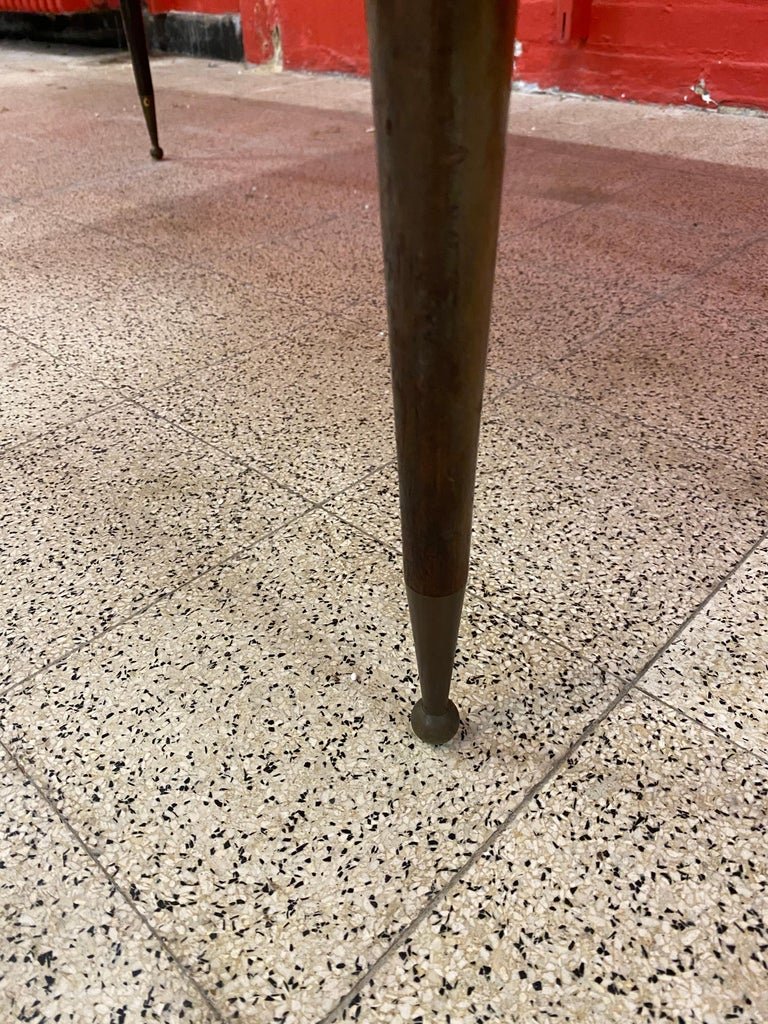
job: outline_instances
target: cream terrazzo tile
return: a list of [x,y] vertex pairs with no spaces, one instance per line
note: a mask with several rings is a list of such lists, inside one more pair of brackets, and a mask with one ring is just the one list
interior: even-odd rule
[[296,489],[314,501],[347,487],[391,457],[395,449],[387,346],[384,337],[348,321],[325,319],[286,334],[269,349],[246,352],[224,364],[188,376],[166,387],[144,393],[142,403],[203,439],[248,462],[277,482]]
[[457,1024],[505,1021],[602,1021],[655,1020],[711,1023],[732,1020],[761,1024],[768,1018],[768,858],[765,840],[768,809],[768,775],[765,766],[643,697],[623,703],[585,744],[381,968],[340,1020],[379,1024],[399,1020]]
[[698,273],[702,266],[719,256],[723,256],[733,249],[735,241],[724,225],[712,224],[703,218],[689,223],[677,223],[673,232],[660,232],[658,223],[636,214],[633,208],[621,208],[616,205],[625,194],[631,195],[634,189],[630,187],[611,194],[611,201],[588,205],[571,216],[545,224],[537,235],[537,242],[566,267],[573,262],[587,287],[590,274],[612,271],[626,282],[627,287],[644,292],[664,292],[684,282],[689,275]]
[[[10,277],[6,263],[19,251],[24,251],[36,247],[44,249],[52,244],[57,244],[63,234],[72,229],[56,210],[51,211],[50,216],[43,217],[34,209],[19,202],[6,199],[0,205],[0,256],[2,260],[0,281],[9,281]],[[12,326],[3,320],[2,327]]]
[[370,84],[367,79],[338,74],[322,75],[297,72],[283,72],[268,83],[264,82],[258,94],[271,102],[307,108],[314,110],[329,110],[349,112],[367,116],[367,125],[372,125],[372,118]]
[[130,624],[122,625],[57,667],[7,694],[1,701],[2,734],[176,952],[232,1018],[252,1022],[315,1021],[327,1011],[509,811],[617,692],[617,683],[564,650],[508,625],[480,602],[470,601],[461,640],[455,694],[466,723],[460,737],[442,750],[424,747],[412,738],[407,722],[416,687],[400,568],[392,553],[318,512],[254,548],[253,555],[192,585]]
[[768,548],[764,545],[755,551],[643,678],[642,687],[757,755],[768,758]]
[[[10,140],[9,147],[11,151],[0,166],[0,194],[11,199],[27,198],[78,182],[95,181],[142,173],[144,169],[144,158],[138,154],[132,157],[106,147],[101,152],[61,153],[54,160],[47,154],[48,138],[42,145],[32,137],[20,136]],[[142,139],[141,153],[147,153]],[[35,145],[39,145],[39,155],[35,155]],[[4,148],[7,143],[4,135]]]
[[764,310],[740,308],[723,296],[715,279],[709,287],[698,286],[623,321],[601,336],[586,343],[578,352],[536,375],[536,384],[595,404],[608,412],[637,417],[657,430],[672,433],[708,447],[731,453],[761,467],[768,463],[768,442],[764,426],[768,412],[768,337]]
[[[657,222],[623,213],[603,203],[589,204],[583,209],[540,225],[532,232],[517,234],[502,231],[499,243],[489,357],[491,368],[528,377],[554,364],[594,336],[620,325],[627,314],[644,315],[641,311],[656,296],[681,286],[707,262],[728,252],[734,243],[726,231],[708,229],[707,225],[686,229],[678,224],[673,234],[662,230]],[[505,203],[503,219],[514,223],[514,200]]]
[[[760,154],[742,155],[738,147],[744,124],[751,125],[753,118],[724,113],[712,116],[713,112],[681,112],[679,107],[655,109],[651,106],[646,113],[631,124],[616,128],[598,141],[617,149],[640,150],[660,158],[671,158],[693,170],[701,170],[710,181],[732,170],[738,175],[751,163],[754,168],[765,169],[765,158]],[[689,186],[689,193],[684,192],[674,180],[670,180],[669,189],[681,207],[690,194],[694,207],[697,199],[696,186]],[[702,187],[703,197],[707,196],[707,187],[705,183]],[[767,136],[764,131],[756,144]]]
[[580,404],[532,390],[490,388],[483,430],[477,508],[490,510],[478,520],[477,545],[484,559],[481,585],[499,607],[546,634],[592,656],[609,669],[629,679],[765,531],[768,480],[736,462],[659,435],[633,422],[606,417]]
[[[0,171],[0,192],[13,198],[30,200],[76,183],[128,180],[143,176],[151,165],[148,136],[139,114],[127,124],[108,116],[101,116],[95,96],[100,90],[91,85],[89,101],[91,109],[61,111],[49,103],[47,95],[36,108],[25,99],[3,135],[4,158]],[[34,91],[28,85],[21,88],[25,96]],[[196,153],[204,157],[205,151],[197,146]],[[136,98],[134,86],[130,99]],[[125,106],[119,100],[116,106]]]
[[57,426],[81,419],[118,401],[114,393],[95,383],[85,380],[69,372],[67,368],[21,338],[0,329],[0,449],[43,433]]
[[[727,328],[730,323],[738,324],[744,315],[747,327],[753,327],[763,317],[768,306],[768,282],[763,270],[768,263],[768,239],[762,230],[764,223],[756,212],[754,225],[759,233],[757,240],[735,252],[716,266],[711,273],[702,276],[690,290],[689,299],[694,304],[700,303],[706,308],[712,309],[712,317],[714,325],[721,319]],[[757,180],[758,187],[764,180],[764,174],[759,174]],[[763,210],[768,205],[763,192]]]
[[280,296],[270,290],[260,291],[221,275],[186,266],[143,245],[122,241],[85,227],[60,223],[56,236],[44,243],[19,244],[0,270],[0,316],[5,326],[72,366],[73,372],[132,390],[154,386],[244,350],[269,348],[277,337],[320,315],[300,297]]
[[[525,387],[514,387],[490,375],[484,413],[475,508],[471,584],[512,618],[576,650],[629,679],[731,568],[766,529],[766,482],[732,461],[659,436],[640,425],[611,418],[577,403]],[[332,507],[339,515],[390,544],[399,545],[396,473],[391,465],[333,501]]]
[[[149,157],[149,141],[131,72],[118,84],[82,80],[64,89],[31,90],[28,84],[4,88],[4,102],[13,105],[4,121],[10,143],[8,158],[0,172],[3,183],[12,196],[33,200],[77,182],[95,184],[118,174],[126,184],[176,161],[214,162],[224,157],[248,159],[255,163],[268,158],[288,167],[306,145],[309,152],[354,145],[362,134],[357,125],[333,123],[331,130],[312,120],[309,114],[291,119],[276,117],[273,105],[265,102],[245,104],[236,97],[219,97],[215,107],[180,90],[155,90],[160,138],[166,160],[157,165]],[[247,106],[244,125],[231,113]]]
[[4,752],[0,751],[1,829],[0,838],[0,908],[2,912],[0,951],[0,1004],[4,1021],[135,1024],[140,1021],[209,1024],[219,1019],[180,971],[120,894],[116,893],[27,779],[18,770]]
[[[70,69],[47,67],[27,68],[27,74],[15,79],[3,74],[3,122],[16,131],[20,130],[36,140],[39,149],[44,141],[54,150],[66,148],[68,142],[77,139],[82,147],[97,151],[111,147],[119,151],[130,151],[134,139],[124,133],[115,133],[110,120],[133,109],[141,113],[130,64],[119,64],[113,77],[104,65],[87,67],[89,52],[81,50],[72,60]],[[2,64],[8,59],[8,53],[2,53]],[[28,155],[32,158],[38,155],[33,148]],[[159,101],[164,104],[165,96]]]
[[375,147],[372,135],[369,134],[361,145],[342,152],[331,152],[314,155],[312,159],[296,161],[291,169],[291,175],[301,182],[334,186],[350,190],[367,191],[375,204],[379,201]]
[[260,536],[306,510],[307,504],[250,472],[246,468],[132,406],[124,405],[6,452],[0,460],[0,521],[2,570],[0,574],[0,680],[17,679],[102,630],[162,592],[253,543]]

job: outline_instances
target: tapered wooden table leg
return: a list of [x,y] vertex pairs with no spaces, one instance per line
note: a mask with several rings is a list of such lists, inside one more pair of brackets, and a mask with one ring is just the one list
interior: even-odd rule
[[121,15],[129,47],[135,80],[143,113],[151,142],[150,154],[154,160],[163,159],[163,151],[159,144],[154,94],[149,61],[147,42],[141,7],[141,0],[120,0]]
[[512,0],[366,0],[370,47],[398,455],[405,577],[422,691],[411,718],[416,735],[436,745],[450,740],[459,727],[459,714],[449,695],[454,656],[468,570],[475,473],[497,239],[516,6]]

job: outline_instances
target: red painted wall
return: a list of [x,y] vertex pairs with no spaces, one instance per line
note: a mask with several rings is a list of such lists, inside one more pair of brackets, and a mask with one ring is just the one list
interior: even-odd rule
[[[518,79],[568,91],[666,103],[688,103],[704,106],[719,103],[768,108],[768,2],[760,0],[593,0],[588,40],[583,46],[554,43],[555,0],[522,0],[517,31],[523,49],[515,67]],[[712,96],[708,104],[700,94]]]
[[[516,79],[549,88],[637,100],[700,105],[729,104],[768,108],[768,0],[592,0],[587,44],[558,43],[558,0],[521,0],[517,39],[523,49],[516,62]],[[363,0],[240,0],[246,58],[258,63],[272,56],[272,28],[279,26],[284,64],[287,68],[366,73],[368,69]],[[176,4],[231,2],[238,0],[174,0]]]

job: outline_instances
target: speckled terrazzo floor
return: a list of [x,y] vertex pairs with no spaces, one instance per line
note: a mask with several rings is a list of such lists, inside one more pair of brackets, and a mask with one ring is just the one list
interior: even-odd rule
[[455,673],[464,729],[450,746],[433,751],[412,740],[406,719],[417,687],[398,560],[397,502],[369,98],[366,83],[169,58],[154,64],[166,163],[151,165],[127,63],[112,55],[4,47],[0,55],[0,1024],[178,1022],[495,1024],[768,1021],[768,119],[515,94],[477,497],[474,560]]

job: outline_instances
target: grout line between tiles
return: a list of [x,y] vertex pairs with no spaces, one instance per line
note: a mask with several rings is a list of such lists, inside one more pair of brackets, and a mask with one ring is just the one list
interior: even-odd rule
[[[248,463],[242,463],[246,469],[280,489],[288,491],[305,502],[308,506],[304,510],[273,529],[261,534],[252,543],[239,545],[231,555],[209,566],[173,588],[163,589],[145,604],[133,609],[125,615],[111,622],[108,626],[71,647],[60,655],[16,680],[11,680],[4,686],[0,686],[0,699],[22,687],[47,671],[64,663],[67,659],[118,628],[140,617],[161,603],[179,594],[200,580],[221,569],[246,561],[261,544],[283,532],[287,531],[300,521],[318,511],[337,519],[386,549],[392,550],[387,544],[374,535],[368,534],[334,514],[332,510],[325,507],[325,503],[345,493],[347,489],[329,495],[319,503],[255,470]],[[355,487],[380,471],[390,463],[386,462],[374,467],[349,485]],[[183,431],[196,440],[202,440],[190,432]],[[173,427],[178,426],[169,421]]]
[[62,665],[67,659],[118,628],[140,617],[153,608],[182,592],[210,574],[246,559],[255,548],[291,527],[317,510],[317,506],[309,505],[306,509],[273,529],[264,532],[248,546],[241,545],[230,555],[220,561],[210,565],[173,588],[163,589],[149,601],[110,623],[107,627],[101,630],[24,676],[11,682],[6,689],[0,691],[0,700],[6,695],[25,685],[52,668]]
[[685,617],[679,625],[668,638],[646,662],[636,675],[635,682],[640,683],[644,677],[668,651],[671,647],[689,627],[696,618],[718,595],[727,584],[741,569],[748,560],[755,552],[768,538],[768,531],[761,534],[749,547],[746,551],[705,596]]
[[176,955],[163,937],[159,934],[146,915],[142,912],[124,889],[102,864],[101,861],[50,797],[47,791],[27,769],[23,763],[0,736],[0,746],[16,767],[34,788],[38,795],[70,834],[76,847],[80,848],[94,866],[99,874],[105,878],[111,890],[122,898],[185,980],[197,993],[220,1024],[226,1024],[227,1019],[195,977],[191,968],[186,966]]
[[625,683],[611,702],[581,733],[570,745],[564,753],[554,760],[543,777],[527,790],[505,819],[480,845],[439,891],[432,895],[418,914],[390,943],[388,947],[330,1012],[315,1024],[335,1024],[363,990],[395,955],[402,945],[430,915],[437,905],[457,890],[460,883],[482,856],[516,820],[533,800],[623,701],[628,698],[648,672],[676,641],[696,617],[713,599],[768,537],[767,533],[760,537],[690,613],[657,650],[640,668],[631,680]]
[[[746,455],[741,454],[737,448],[733,450],[719,447],[714,444],[704,442],[697,438],[666,429],[647,421],[640,415],[626,413],[613,409],[608,409],[591,399],[562,390],[556,390],[538,383],[535,375],[528,376],[516,371],[506,371],[489,368],[489,372],[498,377],[502,377],[510,387],[516,390],[524,388],[531,392],[576,405],[588,408],[593,416],[600,416],[608,423],[613,422],[639,426],[663,442],[675,442],[702,454],[713,455],[745,470],[754,471],[754,462]],[[485,475],[491,477],[507,472],[505,468],[487,470]]]
[[[754,470],[754,464],[746,454],[742,454],[739,449],[729,449],[674,430],[667,429],[648,421],[640,414],[623,413],[617,410],[609,409],[588,397],[564,390],[545,386],[539,381],[554,367],[550,364],[547,368],[534,371],[530,374],[498,367],[488,367],[488,373],[507,382],[513,389],[526,388],[534,392],[588,408],[608,421],[613,421],[640,426],[663,441],[672,441],[708,455],[715,455],[747,470]],[[621,315],[608,326],[590,335],[586,340],[567,352],[561,359],[566,360],[577,355],[588,345],[618,327],[622,319],[632,319],[666,297],[665,296],[644,306],[625,316]],[[491,470],[491,475],[503,470]]]
[[[624,321],[631,321],[655,306],[677,295],[693,282],[728,260],[742,253],[768,236],[767,232],[761,231],[747,237],[737,244],[720,253],[698,266],[696,270],[683,274],[675,284],[645,295],[642,301],[630,313],[620,313],[605,326],[590,334],[574,345],[568,347],[558,362],[563,362],[582,352],[589,344],[605,335]],[[531,379],[535,382],[545,371],[536,371]]]
[[557,775],[564,764],[576,753],[579,748],[626,697],[637,681],[634,679],[624,685],[620,691],[600,715],[595,718],[570,745],[564,753],[554,760],[545,774],[526,791],[518,803],[499,826],[490,833],[461,867],[457,870],[440,890],[431,896],[416,917],[393,939],[388,947],[330,1012],[316,1022],[316,1024],[333,1024],[340,1019],[341,1014],[352,1005],[354,999],[396,953],[398,949],[432,913],[436,906],[457,889],[460,883],[487,850],[491,848],[498,839],[545,786]]
[[638,683],[636,690],[643,695],[661,705],[679,717],[683,718],[739,751],[751,757],[768,765],[768,755],[748,748],[714,726],[697,718],[689,712],[677,706],[666,699],[654,693]]
[[370,469],[343,488],[319,500],[311,497],[271,476],[260,469],[257,461],[232,453],[214,442],[202,437],[170,418],[145,405],[138,399],[126,395],[126,401],[134,405],[156,420],[164,423],[185,434],[199,443],[238,463],[255,476],[288,493],[306,502],[314,509],[321,509],[326,502],[338,497],[367,479],[388,465],[391,460],[380,463]]
[[0,459],[13,454],[26,446],[40,441],[58,432],[85,422],[92,418],[105,413],[124,403],[124,399],[120,397],[115,401],[95,409],[91,412],[71,420],[65,420],[40,433],[21,438],[13,441],[8,444],[0,444]]

